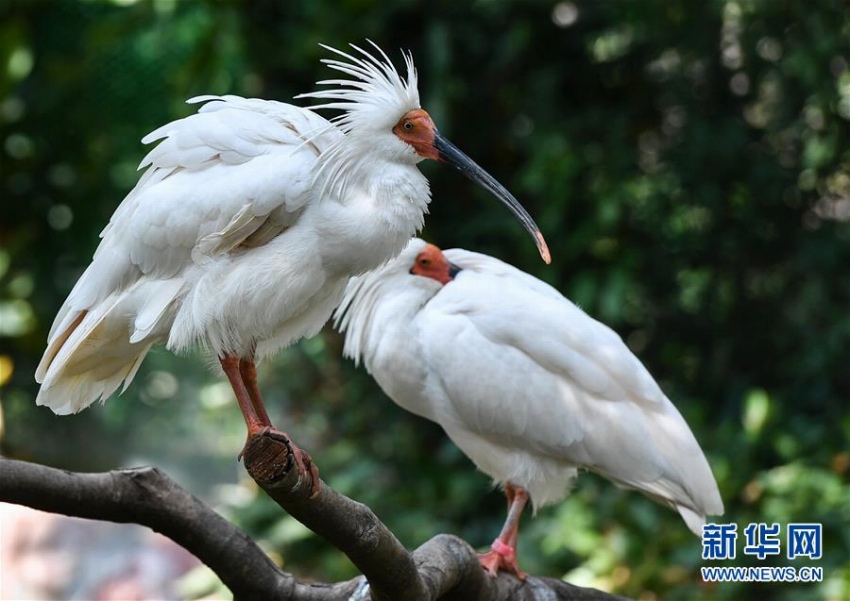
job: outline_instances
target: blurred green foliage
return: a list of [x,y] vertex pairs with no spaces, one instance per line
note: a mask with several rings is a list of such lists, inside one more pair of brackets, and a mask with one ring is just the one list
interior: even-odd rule
[[[287,101],[327,76],[319,41],[337,47],[371,38],[398,59],[396,48],[412,49],[420,74],[422,100],[444,132],[513,191],[538,220],[552,248],[553,266],[543,266],[521,228],[455,172],[425,165],[435,196],[425,236],[442,247],[460,246],[493,254],[545,279],[621,333],[682,410],[714,467],[728,511],[720,522],[822,522],[825,530],[822,584],[701,584],[701,547],[675,513],[591,475],[581,476],[570,499],[525,520],[519,551],[525,570],[644,599],[850,599],[850,368],[850,67],[850,16],[840,0],[578,1],[379,2],[372,0],[44,1],[0,0],[0,370],[4,454],[79,470],[99,470],[142,461],[160,464],[246,527],[295,574],[329,580],[355,574],[344,557],[288,518],[256,492],[234,460],[245,429],[227,387],[198,357],[176,358],[163,351],[152,354],[125,395],[76,416],[59,418],[36,406],[33,376],[53,315],[85,266],[112,211],[137,180],[136,166],[146,151],[137,140],[155,127],[192,111],[181,101],[201,93],[233,93]],[[273,417],[310,451],[330,485],[371,506],[410,548],[441,532],[454,532],[479,547],[491,542],[503,519],[504,501],[437,428],[392,406],[364,373],[341,359],[339,337],[330,330],[285,352],[260,372]],[[738,559],[716,565],[759,565],[738,542]],[[762,562],[771,565],[801,565],[782,557]]]

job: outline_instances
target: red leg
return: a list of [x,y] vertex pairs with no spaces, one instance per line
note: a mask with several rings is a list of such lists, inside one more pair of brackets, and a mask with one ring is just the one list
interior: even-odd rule
[[[528,494],[522,489],[506,483],[505,492],[508,504],[508,513],[509,515],[518,490],[523,492],[521,493],[526,495]],[[509,546],[516,549],[518,534],[518,529],[519,517],[517,517],[517,522],[516,527],[512,530],[510,539],[506,541]],[[525,502],[524,501],[523,506],[524,508]],[[521,514],[522,509],[520,509]]]
[[224,355],[219,357],[224,373],[228,377],[237,399],[241,411],[245,420],[249,437],[260,432],[264,429],[271,426],[268,416],[263,407],[262,414],[258,414],[254,401],[244,381],[240,368],[241,359],[234,355]]
[[515,574],[520,580],[525,580],[526,576],[519,568],[516,557],[516,549],[519,523],[522,512],[529,499],[528,493],[522,488],[517,486],[507,485],[504,490],[509,504],[508,515],[500,534],[494,541],[489,552],[479,556],[479,562],[482,566],[492,577],[496,576],[499,569]]
[[[312,487],[314,495],[319,489],[319,480],[318,469],[309,454],[296,445],[290,435],[272,426],[271,421],[268,415],[258,386],[256,367],[253,357],[248,359],[240,359],[230,354],[219,358],[223,368],[231,383],[248,429],[248,440],[245,445],[255,436],[260,435],[268,431],[274,431],[282,435],[287,439],[292,450],[293,459],[300,474],[310,474],[312,479]],[[240,459],[245,449],[239,455]]]
[[271,421],[267,413],[257,382],[257,375],[256,366],[253,359],[239,359],[239,370],[242,380],[246,387],[253,408],[258,417],[267,425],[271,426]]
[[507,483],[504,488],[504,492],[507,500],[507,509],[509,512],[514,500],[517,488],[511,484]]

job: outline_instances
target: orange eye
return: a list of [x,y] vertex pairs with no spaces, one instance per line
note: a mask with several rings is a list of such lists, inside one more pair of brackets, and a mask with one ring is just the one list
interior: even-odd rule
[[427,268],[431,263],[430,259],[425,258],[421,258],[419,262],[420,267]]

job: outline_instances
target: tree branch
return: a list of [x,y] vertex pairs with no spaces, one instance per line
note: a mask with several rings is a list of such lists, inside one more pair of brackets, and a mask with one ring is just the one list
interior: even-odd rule
[[273,432],[251,438],[242,457],[250,475],[281,508],[346,555],[369,581],[373,597],[377,601],[396,599],[423,601],[430,599],[416,568],[413,558],[395,537],[367,506],[350,499],[330,488],[322,480],[316,484],[293,468],[292,449],[287,439]]
[[480,566],[477,553],[469,544],[456,536],[440,534],[420,546],[413,554],[421,577],[429,592],[428,600],[453,601],[491,601],[495,600],[516,601],[629,601],[625,598],[613,595],[594,589],[579,587],[554,578],[542,578],[529,575],[524,582],[503,572],[494,580]]
[[461,539],[447,535],[437,536],[411,555],[369,508],[338,493],[321,481],[313,483],[309,474],[299,474],[292,458],[292,447],[285,437],[273,432],[268,432],[250,439],[243,457],[246,469],[259,486],[285,511],[347,555],[363,574],[371,586],[372,598],[378,601],[403,600],[407,601],[462,600],[495,600],[502,599],[516,601],[547,599],[555,601],[580,600],[613,600],[619,598],[597,590],[577,587],[559,580],[530,577],[524,583],[505,573],[494,579],[482,570],[475,551]]
[[268,556],[245,534],[155,468],[122,469],[100,474],[75,473],[0,457],[0,500],[71,516],[147,526],[179,543],[212,569],[239,600],[274,599],[297,601],[365,601],[369,599],[414,601],[500,601],[612,601],[619,598],[594,590],[572,586],[559,580],[530,577],[523,583],[504,573],[493,580],[480,568],[475,551],[460,538],[439,534],[410,554],[367,507],[343,496],[321,482],[314,496],[312,482],[292,469],[288,442],[273,434],[252,442],[245,454],[246,466],[264,489],[291,514],[349,556],[365,576],[334,584],[303,583],[278,568]]
[[348,599],[356,583],[341,583],[322,590],[297,582],[292,576],[281,571],[255,542],[246,534],[182,488],[158,469],[149,467],[90,474],[76,473],[0,457],[0,500],[69,516],[123,523],[136,523],[149,527],[181,545],[214,571],[237,599],[269,599],[269,591],[280,591],[280,597],[287,599],[314,600]]

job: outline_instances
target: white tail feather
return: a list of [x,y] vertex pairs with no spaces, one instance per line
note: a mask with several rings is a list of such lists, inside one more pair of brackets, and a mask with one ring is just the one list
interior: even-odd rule
[[[705,515],[698,514],[690,508],[683,505],[676,505],[675,507],[683,519],[690,530],[698,536],[702,536],[702,529],[705,524]],[[722,514],[722,505],[720,511],[712,512],[712,514]]]
[[107,400],[124,382],[124,389],[131,382],[146,354],[157,340],[149,338],[131,342],[130,336],[133,331],[133,318],[138,298],[134,294],[121,293],[112,295],[88,310],[67,312],[59,326],[55,328],[47,350],[36,372],[36,378],[42,385],[36,400],[37,404],[48,406],[57,414],[77,413],[98,400]]

